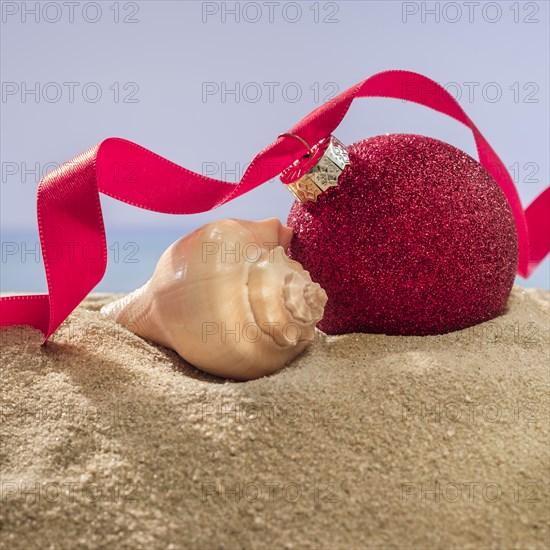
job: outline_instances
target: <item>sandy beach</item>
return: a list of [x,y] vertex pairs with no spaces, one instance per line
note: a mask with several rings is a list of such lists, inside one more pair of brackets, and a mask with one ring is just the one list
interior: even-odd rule
[[506,314],[492,321],[455,333],[431,337],[394,337],[360,334],[329,337],[319,332],[313,345],[293,363],[272,376],[244,383],[221,380],[197,371],[171,351],[145,341],[98,314],[99,308],[117,295],[93,295],[76,310],[44,348],[38,331],[19,327],[2,330],[1,398],[1,548],[127,548],[168,549],[241,548],[322,549],[395,548],[545,549],[550,545],[549,532],[549,292],[514,288]]

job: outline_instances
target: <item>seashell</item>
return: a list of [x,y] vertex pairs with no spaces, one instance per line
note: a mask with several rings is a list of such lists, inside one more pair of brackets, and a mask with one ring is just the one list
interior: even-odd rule
[[207,224],[175,242],[162,255],[151,278],[145,285],[119,300],[104,306],[100,312],[142,337],[170,348],[196,367],[214,375],[241,380],[254,379],[275,372],[301,353],[313,339],[315,326],[322,317],[327,298],[326,293],[300,264],[286,256],[286,250],[292,238],[292,230],[282,225],[277,218],[257,222],[229,219]]

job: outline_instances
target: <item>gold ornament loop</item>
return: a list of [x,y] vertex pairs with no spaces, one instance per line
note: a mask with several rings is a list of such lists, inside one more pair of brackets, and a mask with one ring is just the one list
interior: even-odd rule
[[[280,178],[290,192],[301,202],[316,202],[319,195],[331,188],[338,186],[339,176],[350,163],[348,150],[335,136],[331,135],[316,144],[307,156],[313,157],[308,160],[298,159],[280,174]],[[294,136],[301,140],[298,136]]]
[[278,138],[287,136],[296,138],[297,139],[308,149],[308,152],[301,158],[308,158],[310,157],[312,153],[312,149],[311,148],[305,140],[299,136],[295,134],[287,132],[280,134],[277,136]]

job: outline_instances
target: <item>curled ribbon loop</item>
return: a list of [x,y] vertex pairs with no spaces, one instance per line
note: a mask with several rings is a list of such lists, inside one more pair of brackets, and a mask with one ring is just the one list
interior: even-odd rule
[[[303,145],[298,141],[279,137],[256,156],[239,182],[235,184],[206,177],[188,170],[132,142],[118,138],[107,139],[46,175],[39,184],[37,198],[38,223],[49,294],[5,297],[0,299],[0,326],[29,325],[42,331],[46,341],[103,277],[107,263],[107,246],[99,196],[100,192],[126,203],[145,209],[170,214],[190,214],[211,210],[253,189],[284,170],[303,154]],[[415,102],[447,115],[467,126],[473,132],[480,162],[495,179],[508,199],[516,223],[519,245],[518,274],[526,278],[550,251],[550,188],[548,188],[524,211],[512,179],[504,165],[480,132],[453,97],[437,83],[417,73],[396,70],[376,74],[345,91],[313,111],[289,131],[312,145],[334,132],[344,117],[354,99],[360,97],[386,97]],[[103,252],[97,262],[90,262],[68,245],[92,245]],[[134,178],[130,186],[119,181],[118,168],[132,166]],[[50,253],[55,247],[55,257]]]

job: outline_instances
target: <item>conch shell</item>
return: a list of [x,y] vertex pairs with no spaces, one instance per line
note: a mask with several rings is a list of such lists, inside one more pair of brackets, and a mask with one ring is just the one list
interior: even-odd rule
[[175,242],[163,253],[150,280],[143,286],[121,299],[103,307],[100,312],[142,337],[170,348],[199,369],[218,376],[241,380],[255,379],[276,371],[301,353],[313,339],[315,325],[322,317],[327,298],[325,292],[299,263],[289,258],[285,252],[292,237],[292,230],[282,225],[277,218],[256,222],[229,219],[207,224]]

